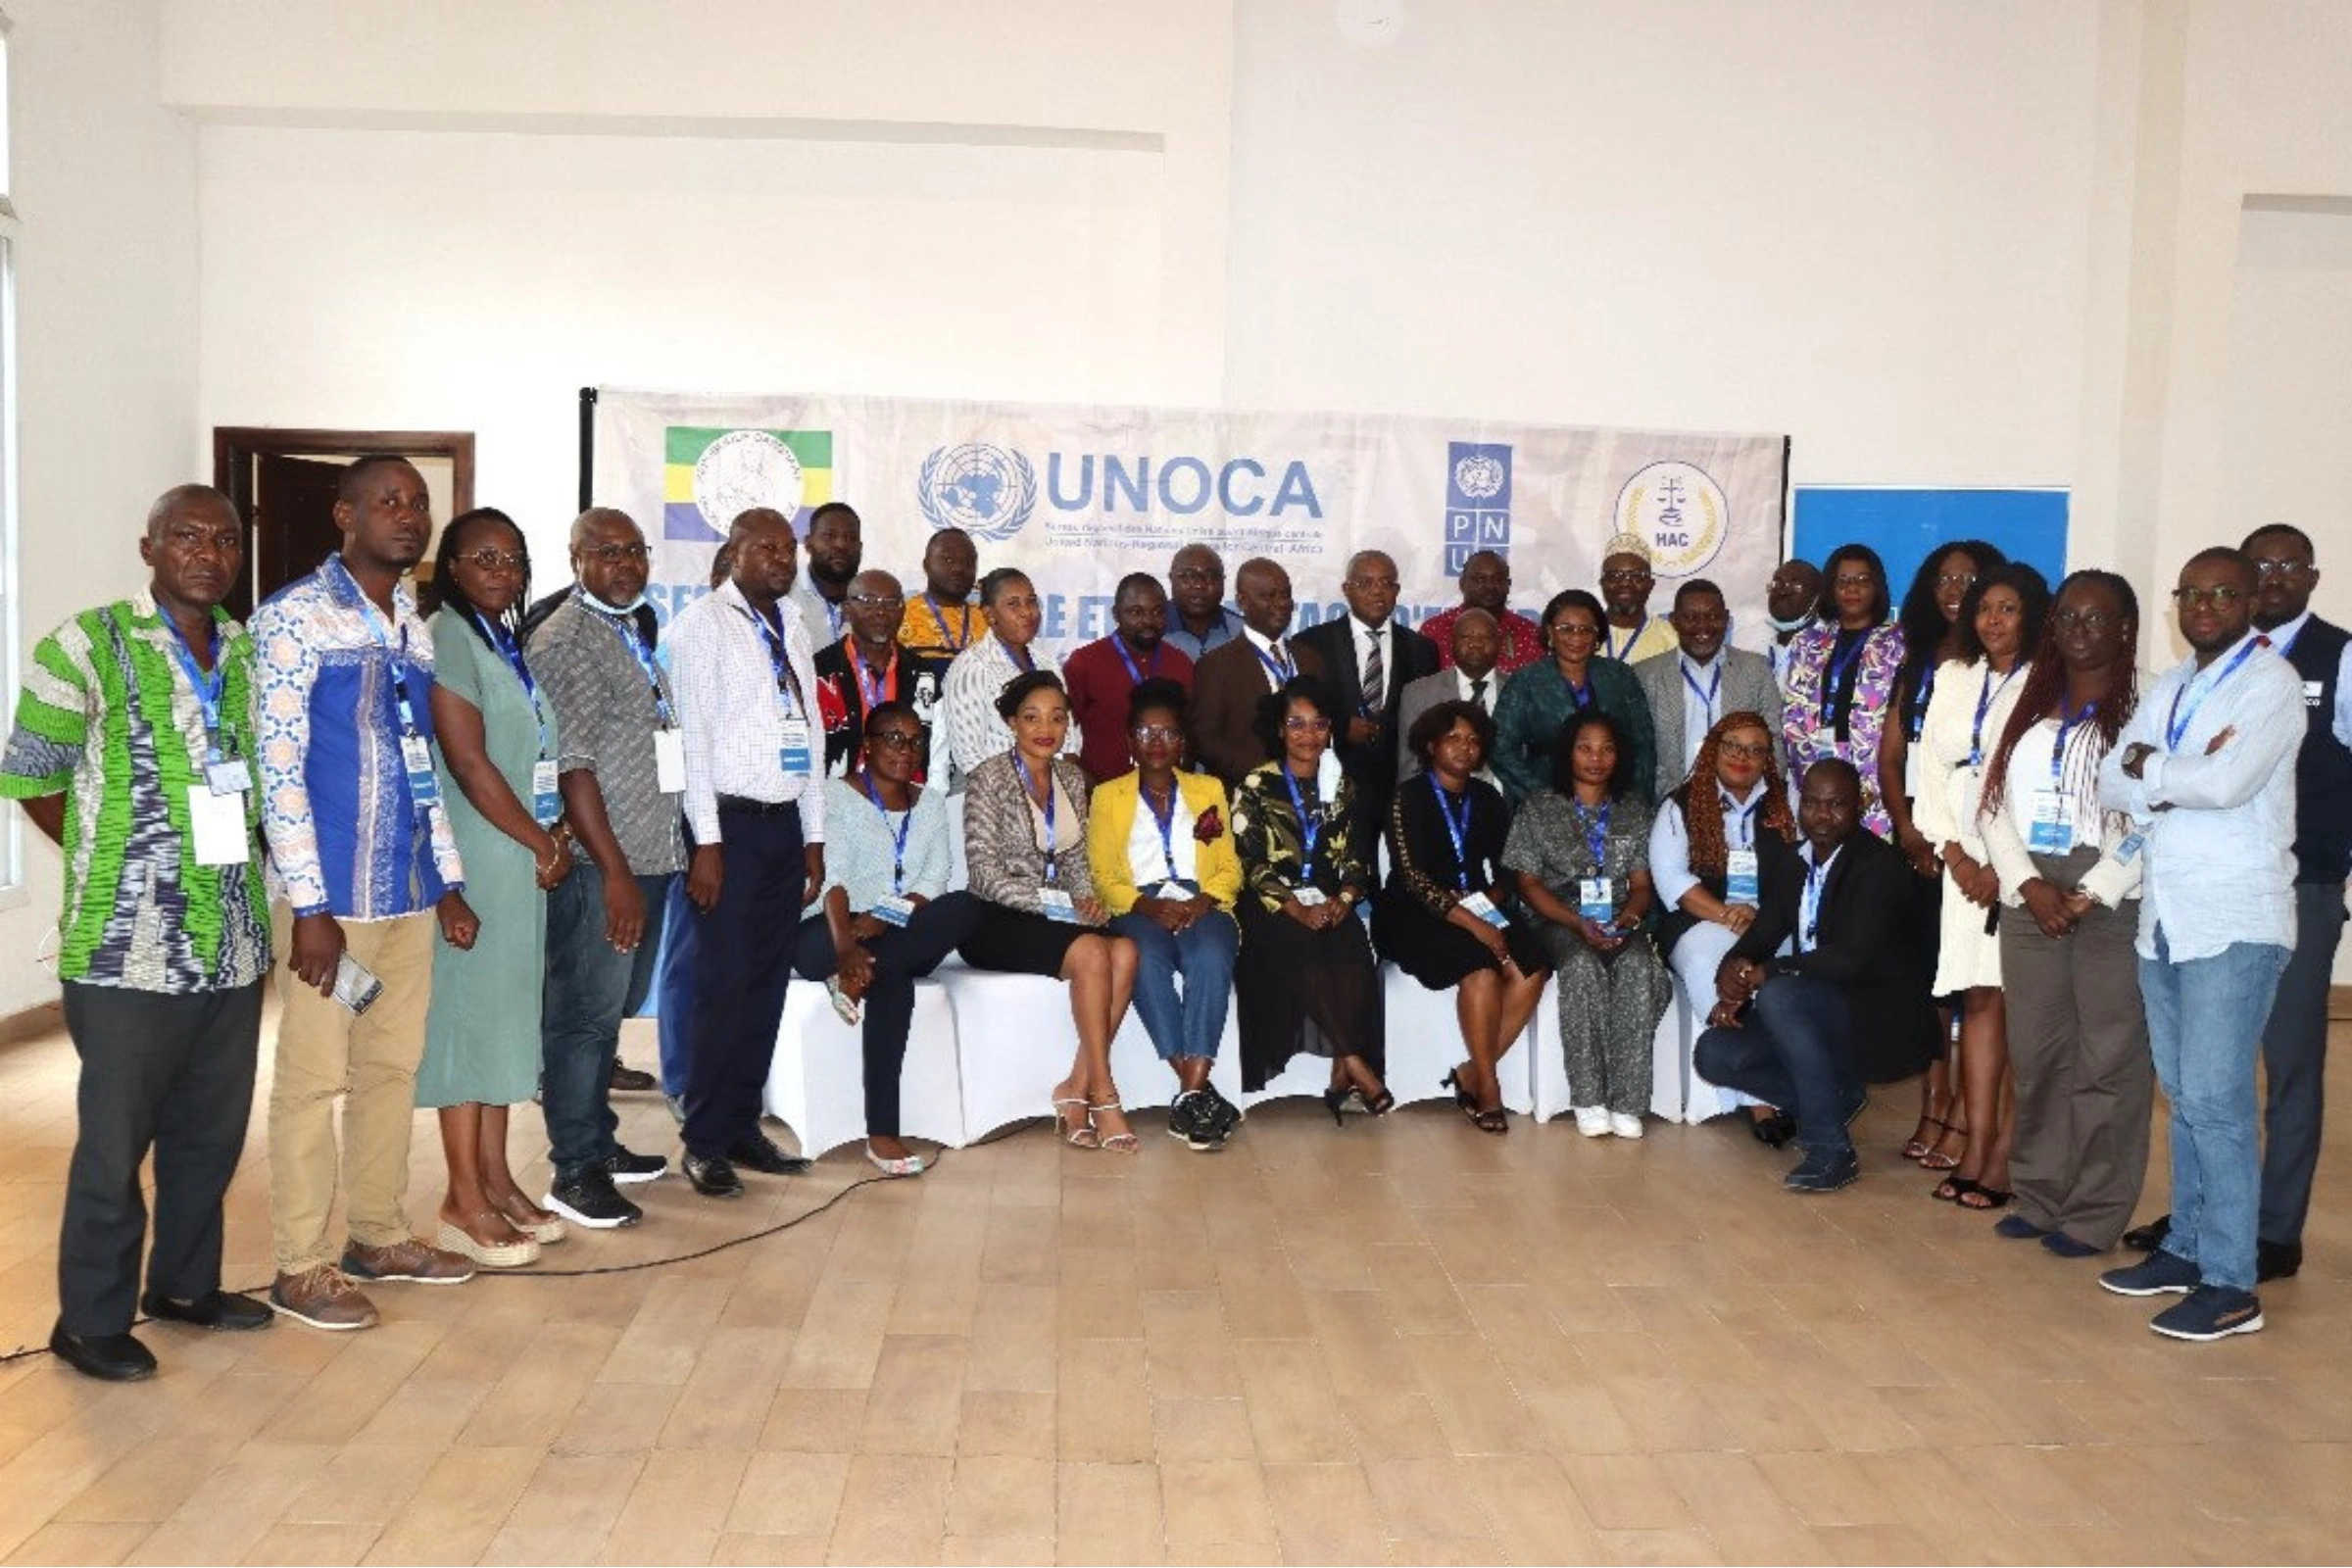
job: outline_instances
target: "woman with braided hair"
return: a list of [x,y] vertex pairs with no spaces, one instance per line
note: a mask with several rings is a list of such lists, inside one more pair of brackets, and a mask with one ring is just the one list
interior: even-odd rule
[[2100,808],[2096,774],[2136,706],[2137,601],[2128,581],[2110,572],[2082,569],[2063,580],[2012,710],[1985,764],[1978,821],[2005,907],[1998,933],[2015,1098],[2010,1178],[2016,1207],[1993,1226],[2001,1237],[2035,1241],[2060,1257],[2085,1257],[2113,1247],[2130,1221],[2147,1165],[2154,1079],[2134,950],[2142,858],[2129,819]]
[[[1764,857],[1793,857],[1798,830],[1765,717],[1743,710],[1727,714],[1707,732],[1686,782],[1661,804],[1650,833],[1649,863],[1658,898],[1667,910],[1659,922],[1658,941],[1687,1003],[1702,1017],[1715,1001],[1717,967],[1757,915]],[[1680,1111],[1693,1122],[1747,1104],[1756,1137],[1777,1148],[1794,1130],[1785,1114],[1696,1077],[1687,1052],[1676,1066]]]

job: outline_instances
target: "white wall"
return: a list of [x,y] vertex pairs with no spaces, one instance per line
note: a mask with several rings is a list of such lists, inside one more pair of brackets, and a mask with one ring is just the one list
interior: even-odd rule
[[[138,0],[8,0],[14,72],[12,197],[24,224],[18,273],[22,543],[19,655],[73,611],[131,591],[146,580],[135,550],[147,508],[162,490],[190,478],[195,424],[197,338],[193,130],[159,104],[155,6]],[[56,985],[34,964],[34,953],[54,930],[59,896],[58,852],[25,827],[25,893],[0,908],[0,1016],[54,998]]]

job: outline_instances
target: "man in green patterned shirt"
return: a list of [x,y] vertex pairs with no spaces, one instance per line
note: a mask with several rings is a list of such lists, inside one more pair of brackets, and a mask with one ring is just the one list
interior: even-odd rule
[[[252,1096],[270,934],[257,847],[252,703],[253,644],[219,607],[243,571],[243,527],[220,492],[193,484],[169,491],[151,509],[140,550],[153,574],[145,593],[74,615],[36,646],[0,768],[0,796],[22,800],[28,816],[66,855],[58,961],[67,1025],[80,1058],[77,1140],[69,1172],[59,1259],[60,1314],[50,1348],[83,1374],[119,1382],[151,1376],[156,1359],[130,1332],[136,1307],[153,1317],[214,1329],[260,1329],[271,1320],[267,1306],[221,1290],[222,1200],[242,1151]],[[139,1171],[151,1146],[157,1161],[155,1231],[143,1297],[138,1290],[147,1217]]]

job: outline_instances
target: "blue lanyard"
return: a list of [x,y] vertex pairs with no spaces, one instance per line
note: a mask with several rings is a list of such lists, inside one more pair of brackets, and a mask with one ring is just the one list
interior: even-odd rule
[[1034,672],[1036,665],[1034,658],[1026,645],[1016,648],[1000,640],[1000,646],[1004,647],[1009,659],[1022,673]]
[[774,674],[779,702],[787,718],[798,716],[798,683],[789,662],[786,646],[781,633],[761,614],[746,606],[745,612],[759,629],[767,646]]
[[1836,696],[1843,684],[1846,672],[1861,657],[1870,637],[1870,629],[1865,629],[1855,636],[1848,651],[1841,657],[1837,652],[1837,641],[1844,635],[1843,630],[1834,631],[1821,698],[1821,710],[1825,719],[1831,721],[1851,715],[1851,693],[1841,705]]
[[1827,872],[1839,852],[1834,850],[1828,858],[1816,864],[1809,864],[1801,897],[1799,928],[1797,934],[1799,952],[1810,952],[1817,943],[1821,897],[1826,885]]
[[950,631],[942,607],[934,595],[926,590],[922,596],[924,602],[930,610],[939,628],[942,642],[955,653],[961,653],[968,646],[970,639],[970,611],[968,606],[958,606],[964,612],[964,632],[960,639],[956,638]]
[[1711,668],[1709,686],[1702,690],[1693,676],[1687,661],[1681,662],[1682,677],[1691,693],[1699,698],[1711,725],[1715,717],[1715,706],[1720,693],[1722,666],[1720,656]]
[[[911,801],[895,831],[893,881],[894,895],[904,893],[904,875],[906,852],[911,821],[913,804]],[[882,817],[886,833],[891,832],[890,813],[884,806],[870,773],[863,775],[863,790]]]
[[1983,759],[1983,733],[1990,703],[1999,691],[2003,691],[2024,665],[2014,662],[2009,671],[2002,676],[1997,687],[1993,683],[1992,672],[1987,665],[1975,712],[1968,764],[1973,767],[1981,765]]
[[1603,619],[1604,635],[1603,651],[1609,657],[1623,661],[1631,652],[1645,629],[1648,617],[1645,611],[1630,633],[1621,649],[1616,645],[1614,629]]
[[1915,743],[1921,739],[1927,710],[1936,685],[1938,666],[1931,662],[1922,678],[1910,711],[1906,739]]
[[217,622],[211,623],[209,650],[212,656],[212,666],[208,672],[196,661],[192,648],[171,612],[167,610],[161,612],[161,617],[172,633],[175,644],[174,656],[189,681],[201,710],[208,743],[208,761],[222,760],[220,710],[224,686],[224,673],[220,660],[220,641]]
[[393,679],[395,703],[404,736],[413,737],[419,733],[407,689],[407,628],[402,625],[395,640],[383,617],[338,557],[333,558],[337,568],[351,586],[370,634],[387,655]]
[[2249,637],[2241,647],[2239,652],[2211,683],[2204,686],[2183,715],[2180,711],[2182,699],[2196,682],[2193,678],[2176,691],[2166,732],[2168,750],[2177,750],[2205,699],[2236,671],[2261,645],[2259,640]]
[[1454,854],[1457,868],[1457,885],[1466,893],[1471,887],[1468,834],[1472,811],[1472,799],[1469,790],[1464,790],[1459,817],[1455,815],[1449,794],[1440,783],[1435,772],[1427,775],[1439,806]]
[[640,637],[632,620],[600,609],[588,602],[583,591],[581,597],[584,606],[603,620],[624,644],[647,678],[653,694],[662,727],[667,728],[673,725],[669,706],[662,690],[658,665],[652,654]]
[[[1055,851],[1055,790],[1050,763],[1046,778],[1042,813],[1045,836],[1044,858],[1044,880],[1049,884],[1057,884],[1057,868]],[[1030,797],[1034,802],[1036,777],[1025,759],[1015,754],[1015,760],[1030,787]]]
[[1286,761],[1279,765],[1293,808],[1299,821],[1304,858],[1300,873],[1301,884],[1311,880],[1322,826],[1321,822],[1308,811],[1295,775]]
[[475,612],[474,617],[520,682],[532,707],[540,734],[540,756],[545,760],[552,751],[544,707],[540,701],[535,680],[530,673],[517,642],[500,621]]
[[1588,816],[1581,803],[1574,803],[1574,811],[1583,827],[1584,835],[1593,861],[1592,877],[1607,876],[1606,859],[1607,833],[1613,805],[1604,803],[1595,816]]
[[864,710],[869,712],[883,702],[895,673],[898,657],[895,643],[890,662],[876,674],[857,647],[854,638],[847,642],[849,656],[858,683]]
[[1140,667],[1130,654],[1123,638],[1114,633],[1109,640],[1132,681],[1139,686],[1144,681],[1146,668],[1156,673],[1156,665],[1160,651],[1160,645],[1153,646],[1144,665]]
[[1568,689],[1571,699],[1574,711],[1581,712],[1592,704],[1592,684],[1590,678],[1581,686],[1563,676],[1562,678]]
[[1732,808],[1739,825],[1739,841],[1736,847],[1742,850],[1752,849],[1754,841],[1754,818],[1765,798],[1764,792],[1760,787],[1754,791],[1754,798],[1742,806],[1718,785],[1725,807]]
[[2071,715],[2066,714],[2063,697],[2060,703],[2058,735],[2053,747],[2050,765],[2051,788],[2055,791],[2061,783],[2063,762],[2072,731],[2096,712],[2097,701],[2086,702],[2081,710]]
[[[1261,663],[1275,678],[1278,687],[1294,677],[1295,666],[1286,654],[1279,661],[1252,640],[1250,646]],[[1274,647],[1279,651],[1280,646],[1277,642]]]
[[1139,778],[1138,788],[1152,815],[1163,847],[1163,856],[1169,880],[1180,880],[1173,858],[1173,823],[1180,788],[1176,781],[1171,779],[1167,808],[1164,815]]

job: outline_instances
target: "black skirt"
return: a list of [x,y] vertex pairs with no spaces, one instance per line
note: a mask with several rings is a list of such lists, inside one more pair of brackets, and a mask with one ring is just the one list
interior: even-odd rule
[[[1482,970],[1497,970],[1501,967],[1483,941],[1446,918],[1436,914],[1404,889],[1391,887],[1375,899],[1372,936],[1379,954],[1430,991],[1457,988],[1466,977]],[[1514,963],[1522,973],[1548,973],[1552,963],[1540,939],[1516,919],[1501,933]]]
[[1257,1091],[1279,1074],[1299,1052],[1330,1058],[1352,1054],[1363,1057],[1375,1073],[1385,1077],[1385,1022],[1377,961],[1360,918],[1351,916],[1327,929],[1312,932],[1285,914],[1269,912],[1246,895],[1236,907],[1243,938],[1236,967],[1235,997],[1245,1090]]
[[991,904],[971,933],[956,948],[963,962],[974,969],[1058,978],[1070,947],[1083,936],[1109,934],[1082,924],[1053,920],[1041,913],[1014,909]]

